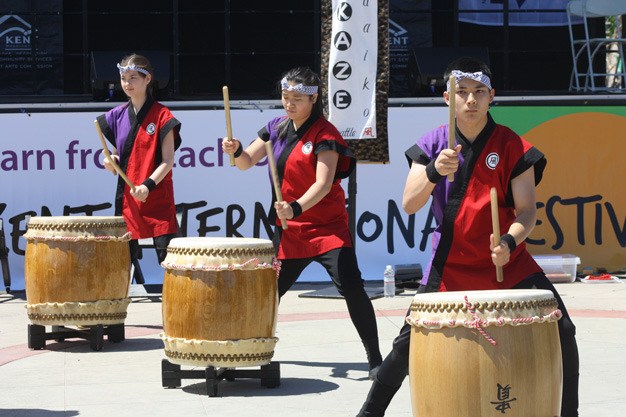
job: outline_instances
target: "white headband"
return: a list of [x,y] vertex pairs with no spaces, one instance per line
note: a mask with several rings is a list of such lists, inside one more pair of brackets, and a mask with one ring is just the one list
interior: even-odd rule
[[290,85],[286,77],[281,80],[281,86],[282,90],[291,91],[300,93],[308,95],[312,95],[317,94],[318,90],[318,86],[306,86],[301,83],[296,85]]
[[[489,76],[485,75],[482,71],[470,73],[457,70],[452,70],[450,75],[454,75],[456,79],[456,83],[458,84],[458,82],[465,78],[468,78],[479,82],[483,84],[491,91],[491,84]],[[448,92],[450,89],[449,79],[446,84]]]
[[118,62],[117,67],[119,70],[120,74],[122,74],[126,72],[131,70],[136,71],[142,73],[146,75],[149,75],[150,73],[147,69],[136,66],[138,65],[133,64],[125,66],[121,66]]

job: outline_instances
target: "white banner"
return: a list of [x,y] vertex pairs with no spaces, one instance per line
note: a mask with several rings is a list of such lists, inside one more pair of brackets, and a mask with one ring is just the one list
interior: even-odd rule
[[[26,243],[22,236],[28,215],[47,215],[59,216],[72,212],[76,215],[89,209],[94,210],[93,215],[111,215],[117,177],[102,169],[100,143],[92,122],[99,113],[75,112],[67,113],[0,114],[0,123],[3,127],[0,139],[0,216],[3,220],[8,249],[13,290],[23,289],[23,255]],[[264,221],[271,200],[269,179],[265,162],[245,172],[229,166],[228,159],[221,151],[220,139],[225,133],[223,110],[174,110],[173,114],[182,122],[182,145],[176,152],[173,176],[176,202],[199,206],[187,212],[187,236],[237,236],[269,238]],[[355,241],[359,265],[365,279],[381,280],[385,265],[419,263],[425,267],[430,249],[430,236],[434,223],[428,220],[428,210],[424,209],[414,216],[409,216],[402,211],[401,202],[408,166],[403,152],[423,134],[447,119],[446,107],[431,108],[391,108],[389,114],[390,164],[357,164],[357,196]],[[256,138],[256,132],[271,118],[283,114],[282,110],[231,110],[234,135],[246,144]],[[147,283],[162,283],[163,271],[158,264],[153,249],[148,249],[140,263]],[[329,281],[327,273],[318,264],[312,264],[301,276],[300,281]],[[347,189],[347,179],[342,183]]]
[[[568,0],[459,0],[459,10],[474,10],[477,12],[459,12],[459,20],[463,22],[494,26],[503,26],[503,13],[494,12],[504,10],[503,2],[508,1],[509,17],[509,26],[562,26],[568,24],[566,12],[565,11]],[[534,12],[534,10],[544,10],[540,12]],[[576,18],[577,23],[581,18]]]
[[337,128],[345,139],[367,139],[376,138],[376,79],[378,47],[378,6],[377,1],[350,2],[339,0],[332,0],[332,32],[330,49],[328,75],[329,119]]

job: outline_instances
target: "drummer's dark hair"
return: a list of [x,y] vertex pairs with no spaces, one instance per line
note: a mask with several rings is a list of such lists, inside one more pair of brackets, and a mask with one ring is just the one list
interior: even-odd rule
[[[324,107],[322,97],[323,97],[322,90],[322,84],[318,75],[308,67],[296,67],[284,72],[281,78],[286,78],[287,80],[296,84],[301,84],[308,86],[318,86],[317,99],[313,106],[311,116],[324,116]],[[285,137],[289,121],[289,117],[280,122],[277,126],[278,137],[282,139]],[[282,94],[281,80],[278,80],[278,88],[279,94]]]

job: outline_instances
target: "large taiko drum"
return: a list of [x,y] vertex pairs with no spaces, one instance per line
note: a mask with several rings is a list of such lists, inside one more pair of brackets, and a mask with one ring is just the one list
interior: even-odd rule
[[25,236],[26,244],[24,269],[28,317],[34,325],[110,325],[124,323],[130,301],[128,295],[130,272],[129,233],[122,217],[88,216],[31,217]]
[[207,367],[211,366],[229,368],[262,365],[268,364],[272,358],[277,340],[274,336],[278,305],[277,274],[274,264],[274,249],[271,241],[251,238],[225,238],[191,237],[173,239],[168,246],[167,256],[162,265],[165,271],[162,295],[163,331],[162,338],[168,360],[175,364]]
[[495,290],[417,294],[414,298],[407,322],[411,325],[409,370],[413,416],[426,417],[493,417],[505,415],[516,417],[554,417],[560,415],[562,384],[561,353],[557,322],[561,314],[551,291],[537,290]]

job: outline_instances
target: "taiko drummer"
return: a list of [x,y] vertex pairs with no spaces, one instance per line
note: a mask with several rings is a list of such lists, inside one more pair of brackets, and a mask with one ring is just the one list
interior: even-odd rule
[[[122,215],[132,235],[130,243],[131,253],[131,261],[137,258],[139,248],[137,239],[153,238],[159,264],[165,259],[168,242],[178,233],[174,197],[172,171],[175,150],[181,145],[180,129],[181,124],[166,107],[154,100],[151,93],[151,83],[153,79],[153,69],[148,59],[141,55],[133,54],[126,57],[117,65],[124,93],[129,97],[129,101],[98,117],[97,122],[106,139],[114,146],[112,157],[133,184],[138,184],[133,190],[119,177],[115,201],[115,215]],[[106,169],[115,173],[115,169],[106,157],[104,164]]]
[[[348,217],[345,205],[345,195],[340,183],[341,179],[348,177],[355,165],[355,158],[351,149],[334,126],[324,118],[319,77],[308,68],[301,67],[287,71],[279,83],[283,106],[287,114],[269,121],[258,133],[258,137],[245,150],[238,140],[224,140],[223,152],[234,155],[236,166],[243,171],[249,169],[267,155],[266,141],[271,144],[270,151],[274,156],[279,186],[279,194],[285,201],[275,201],[272,206],[277,216],[276,229],[274,239],[278,252],[277,256],[282,262],[278,283],[280,296],[284,295],[311,262],[318,262],[325,268],[340,293],[345,297],[350,316],[366,349],[370,372],[370,379],[374,376],[381,361],[375,316],[372,304],[365,291],[348,225]],[[287,228],[281,227],[283,220]]]
[[[410,168],[403,195],[403,207],[407,213],[412,214],[424,207],[432,195],[432,210],[438,225],[433,235],[433,254],[417,292],[511,289],[528,289],[533,288],[550,290],[557,300],[563,316],[558,325],[562,349],[563,375],[562,417],[578,417],[578,384],[579,362],[574,326],[557,291],[527,251],[524,242],[536,223],[535,185],[541,180],[546,161],[542,153],[505,126],[496,124],[488,112],[495,93],[491,83],[491,72],[487,65],[473,58],[461,58],[451,63],[446,70],[444,80],[449,80],[452,74],[456,80],[456,95],[450,98],[449,89],[442,95],[447,104],[454,100],[456,124],[455,136],[451,147],[448,141],[448,126],[441,126],[424,135],[417,143],[406,151]],[[410,327],[406,322],[393,344],[392,350],[381,366],[359,416],[383,416],[388,405],[407,374],[410,332]],[[505,232],[497,246],[491,230],[490,187],[496,187],[500,222]],[[503,267],[504,282],[498,282],[494,265]],[[453,183],[445,178],[453,173]]]

